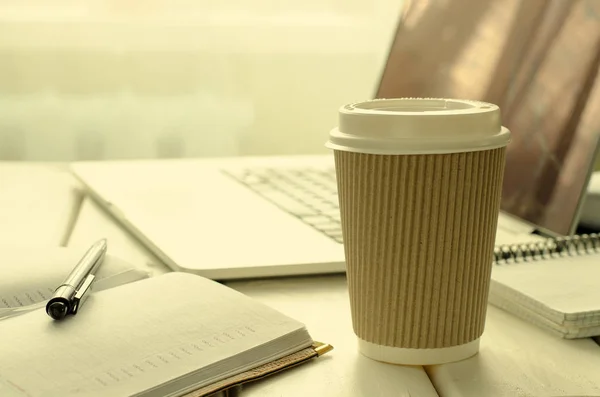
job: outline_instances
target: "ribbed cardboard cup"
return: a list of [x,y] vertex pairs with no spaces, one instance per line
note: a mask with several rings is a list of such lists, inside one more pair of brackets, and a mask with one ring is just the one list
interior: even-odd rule
[[442,153],[419,153],[415,150],[397,154],[362,153],[328,144],[334,151],[353,326],[362,353],[374,359],[392,363],[418,365],[437,364],[464,359],[477,353],[484,328],[493,252],[500,201],[507,139],[504,135],[504,143],[476,149]]

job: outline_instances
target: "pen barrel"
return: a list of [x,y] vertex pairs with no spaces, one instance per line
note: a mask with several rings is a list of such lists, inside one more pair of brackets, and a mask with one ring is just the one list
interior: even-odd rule
[[55,301],[60,301],[65,302],[69,307],[71,301],[77,292],[76,288],[70,285],[65,285],[63,284],[56,289],[53,295],[48,304],[49,304]]
[[62,284],[55,290],[52,298],[47,302],[46,311],[49,316],[56,320],[61,320],[68,314],[75,314],[81,305],[95,278],[95,273],[102,262],[107,248],[105,240],[101,240],[90,248],[81,259]]
[[102,262],[105,252],[104,244],[98,244],[90,248],[75,267],[71,273],[67,277],[61,286],[58,287],[55,293],[64,286],[70,286],[77,290],[85,280],[89,274],[94,274]]

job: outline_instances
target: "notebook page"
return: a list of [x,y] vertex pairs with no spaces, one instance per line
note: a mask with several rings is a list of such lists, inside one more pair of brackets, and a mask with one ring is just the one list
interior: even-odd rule
[[515,300],[526,299],[522,304],[529,302],[529,306],[536,306],[541,310],[549,310],[555,312],[561,318],[574,321],[580,317],[600,317],[600,255],[593,254],[578,256],[557,258],[521,263],[494,266],[492,273],[492,280],[514,291],[512,295]]
[[22,390],[29,396],[67,396],[77,394],[88,396],[131,396],[175,379],[253,347],[259,346],[290,333],[304,329],[303,325],[227,287],[195,275],[180,273],[171,273],[105,291],[92,295],[79,314],[62,322],[52,321],[43,311],[37,311],[0,323],[0,338],[5,343],[0,344],[0,384],[10,384],[13,390]]
[[[49,299],[54,291],[64,280],[85,253],[86,249],[73,249],[56,247],[0,247],[0,319],[2,315],[2,309],[27,306]],[[98,279],[93,286],[96,291],[113,287],[121,284],[138,280],[147,277],[147,273],[137,270],[130,264],[107,254],[103,263],[100,267],[97,274]]]

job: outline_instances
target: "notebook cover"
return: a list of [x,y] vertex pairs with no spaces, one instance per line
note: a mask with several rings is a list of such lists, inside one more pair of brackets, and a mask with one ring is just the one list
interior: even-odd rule
[[258,380],[306,362],[312,359],[320,356],[332,350],[333,346],[315,341],[312,347],[306,348],[300,351],[256,368],[233,376],[215,383],[193,391],[184,395],[184,397],[207,397],[220,392],[225,392],[232,388],[249,382]]

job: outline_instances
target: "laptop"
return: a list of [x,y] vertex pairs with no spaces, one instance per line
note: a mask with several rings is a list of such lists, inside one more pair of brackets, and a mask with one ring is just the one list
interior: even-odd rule
[[[93,198],[173,270],[196,273],[217,280],[345,272],[344,257],[333,157],[329,154],[313,156],[283,156],[159,160],[139,160],[79,162],[71,164],[71,169]],[[513,132],[513,141],[508,147],[506,173],[496,243],[501,244],[522,243],[548,235],[569,235],[575,230],[599,141],[599,129],[589,108],[581,109],[580,102],[560,104],[578,110],[582,123],[574,123],[572,115],[562,117],[552,108],[537,109],[534,115],[530,111],[532,104],[549,103],[558,95],[550,88],[567,72],[554,66],[556,60],[543,58],[535,64],[544,71],[530,79],[520,95],[518,107],[507,98],[496,95],[497,103],[504,103],[510,111],[503,113],[503,123]],[[464,7],[448,21],[440,10],[446,3],[414,1],[408,7],[418,5],[421,17],[431,14],[424,29],[461,22],[461,29],[470,24],[474,33],[485,24],[487,36],[471,38],[453,51],[464,55],[436,67],[435,54],[413,58],[408,69],[403,67],[407,62],[407,51],[415,51],[410,37],[423,38],[419,23],[414,21],[414,10],[408,9],[401,19],[376,91],[375,97],[432,96],[489,100],[489,93],[472,91],[485,65],[474,65],[472,57],[464,60],[479,41],[490,41],[489,30],[496,19],[476,6],[477,15],[470,15],[470,7]],[[580,89],[586,82],[586,61],[582,67],[570,65],[581,73],[580,84],[569,75],[574,94],[584,95]],[[449,84],[440,84],[433,90],[430,82],[442,81],[441,75],[459,76]],[[496,75],[504,59],[500,52],[497,66],[487,66],[488,71]],[[496,34],[509,36],[505,26],[497,25]],[[428,62],[425,75],[419,73],[419,62]],[[461,77],[475,67],[476,73],[471,80]],[[507,52],[511,45],[496,46]],[[540,118],[547,118],[551,123],[540,123]],[[327,131],[323,131],[323,142],[327,137]]]

